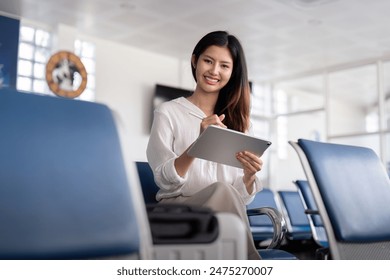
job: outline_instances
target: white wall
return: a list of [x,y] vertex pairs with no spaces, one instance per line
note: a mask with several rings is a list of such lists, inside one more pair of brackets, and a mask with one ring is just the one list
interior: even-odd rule
[[191,50],[189,50],[189,61],[182,61],[169,57],[149,52],[101,39],[88,37],[78,33],[76,29],[61,24],[57,29],[57,37],[55,41],[55,49],[73,50],[74,39],[88,40],[96,45],[96,102],[107,104],[115,113],[120,131],[124,151],[129,159],[136,160],[146,160],[145,152],[149,135],[151,116],[151,101],[156,83],[172,86],[193,89],[194,85],[190,67],[190,60]]

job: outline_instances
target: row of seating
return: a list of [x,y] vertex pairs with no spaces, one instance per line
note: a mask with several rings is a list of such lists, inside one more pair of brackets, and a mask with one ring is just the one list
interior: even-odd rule
[[[256,195],[252,203],[248,205],[248,209],[263,207],[272,207],[277,209],[282,213],[286,223],[286,229],[285,240],[278,245],[285,245],[290,242],[299,242],[298,245],[313,241],[318,246],[311,246],[315,249],[314,256],[318,259],[326,259],[329,257],[328,250],[328,243],[324,227],[308,183],[306,180],[296,180],[294,182],[298,191],[284,190],[280,190],[275,192],[268,188],[262,189],[264,190]],[[274,228],[271,221],[265,216],[254,216],[249,219],[254,240],[260,248],[269,245],[273,237]]]
[[[268,207],[280,210],[285,218],[281,221],[286,224],[286,240],[303,240],[311,237],[318,244],[319,248],[316,253],[316,258],[327,259],[390,259],[390,210],[387,206],[390,202],[390,180],[383,163],[372,149],[356,146],[326,143],[300,139],[296,142],[290,142],[300,158],[307,180],[298,180],[294,182],[297,187],[297,191],[278,191],[276,195],[269,189],[265,189],[256,196],[254,201],[248,206],[248,210]],[[254,239],[260,241],[272,239],[276,227],[266,216],[249,216]]]
[[[308,218],[305,213],[305,209],[298,191],[290,191],[282,190],[275,192],[268,188],[264,188],[261,192],[257,194],[252,202],[246,207],[249,209],[263,207],[271,207],[279,210],[282,214],[285,220],[286,226],[286,230],[285,239],[290,240],[309,240],[312,238],[312,234]],[[273,228],[271,220],[264,216],[255,216],[249,217],[249,221],[255,242],[257,242],[259,247],[267,246],[273,235]]]
[[[122,152],[119,138],[112,112],[106,105],[20,92],[10,89],[0,89],[0,124],[2,135],[0,139],[0,221],[2,227],[0,234],[0,259],[99,259],[103,258],[136,259],[247,259],[246,242],[243,223],[237,216],[227,213],[213,213],[206,209],[199,209],[180,205],[147,207],[142,192],[139,179],[144,180],[152,177],[137,173],[134,162],[130,162]],[[285,252],[273,249],[262,251],[263,259],[290,259],[295,257]]]
[[[246,251],[243,222],[230,213],[210,213],[207,209],[190,209],[180,206],[170,208],[158,207],[147,209],[145,202],[154,198],[156,189],[148,189],[153,193],[142,193],[139,179],[150,181],[143,184],[154,186],[153,176],[140,174],[122,152],[119,137],[111,110],[106,105],[18,92],[10,89],[1,89],[0,94],[0,125],[2,132],[0,139],[0,232],[0,259],[58,259],[111,258],[162,259],[223,258],[246,259]],[[264,214],[272,218],[273,240],[269,249],[259,251],[264,259],[290,259],[295,257],[282,250],[276,250],[282,237],[292,240],[307,237],[308,226],[302,212],[289,214],[300,207],[305,208],[312,236],[325,248],[329,248],[330,259],[390,259],[390,180],[383,164],[373,150],[361,147],[333,144],[300,139],[289,144],[297,151],[307,178],[306,191],[301,187],[299,192],[278,192],[278,203],[270,205],[255,202],[247,212],[251,219]],[[170,232],[160,219],[179,224],[183,236],[192,232],[186,220],[176,218],[193,211],[197,216],[208,217],[198,219],[199,226],[207,229],[203,235],[208,241],[198,237],[198,244],[180,244],[164,240],[161,245],[161,237],[166,238]],[[304,197],[306,193],[311,193],[313,199],[305,199],[305,204],[299,204],[298,197]],[[265,232],[254,232],[255,237],[264,238]],[[270,193],[265,190],[257,196],[266,196]],[[301,181],[296,181],[297,186],[304,185]]]

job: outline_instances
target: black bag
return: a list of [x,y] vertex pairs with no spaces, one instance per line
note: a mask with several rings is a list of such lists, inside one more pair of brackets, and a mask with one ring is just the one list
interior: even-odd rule
[[180,204],[148,204],[146,207],[152,234],[153,242],[155,244],[183,244],[206,243],[211,243],[218,237],[218,221],[213,212],[209,208],[192,206]]

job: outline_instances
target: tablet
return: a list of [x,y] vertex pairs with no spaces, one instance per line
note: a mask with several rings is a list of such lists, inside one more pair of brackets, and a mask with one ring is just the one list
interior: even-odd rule
[[236,153],[243,151],[249,151],[259,156],[261,156],[267,148],[271,145],[270,141],[254,137],[234,130],[228,129],[213,125],[209,125],[193,144],[187,152],[191,156],[215,162],[240,168],[242,168],[241,163],[236,158]]

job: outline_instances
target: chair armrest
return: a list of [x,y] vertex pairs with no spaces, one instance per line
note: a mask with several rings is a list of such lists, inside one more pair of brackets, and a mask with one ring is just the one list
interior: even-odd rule
[[319,215],[319,211],[318,210],[306,209],[305,212],[305,214],[314,215]]
[[262,208],[247,209],[247,215],[250,216],[263,215],[267,215],[270,219],[273,225],[274,232],[273,236],[272,241],[268,247],[267,248],[267,249],[278,248],[283,240],[287,231],[287,228],[285,220],[281,213],[276,209],[271,207],[260,207]]

